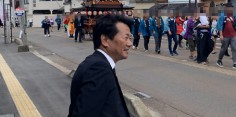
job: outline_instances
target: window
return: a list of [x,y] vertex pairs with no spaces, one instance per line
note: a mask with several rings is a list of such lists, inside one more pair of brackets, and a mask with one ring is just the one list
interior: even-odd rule
[[33,7],[36,7],[36,4],[33,4]]
[[35,10],[34,9],[33,14],[51,14],[50,10]]
[[54,10],[53,9],[52,14],[62,14],[64,12],[61,10]]
[[63,1],[61,0],[51,0],[54,1]]
[[33,0],[33,3],[36,3],[36,0]]
[[29,4],[29,0],[24,0],[24,4]]
[[38,0],[41,1],[52,1],[50,0]]

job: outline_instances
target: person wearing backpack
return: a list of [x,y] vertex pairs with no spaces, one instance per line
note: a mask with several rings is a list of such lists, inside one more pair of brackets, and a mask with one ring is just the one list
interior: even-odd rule
[[217,28],[220,32],[220,39],[222,42],[221,50],[220,51],[217,62],[216,63],[219,67],[223,67],[223,63],[222,60],[225,53],[229,45],[231,46],[232,55],[233,61],[233,69],[236,69],[236,20],[234,16],[233,15],[233,8],[232,4],[228,3],[227,5],[226,3],[226,12],[225,16],[223,15],[220,16],[218,20],[217,27]]

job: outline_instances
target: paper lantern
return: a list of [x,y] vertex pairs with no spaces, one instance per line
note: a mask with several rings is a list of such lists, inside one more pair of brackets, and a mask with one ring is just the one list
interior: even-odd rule
[[97,15],[97,11],[93,11],[93,15]]
[[105,15],[109,13],[106,11],[103,12],[104,16]]
[[82,16],[83,15],[86,15],[86,11],[81,11]]
[[101,15],[103,14],[102,11],[99,11],[98,14]]
[[92,15],[92,11],[88,11],[88,15]]

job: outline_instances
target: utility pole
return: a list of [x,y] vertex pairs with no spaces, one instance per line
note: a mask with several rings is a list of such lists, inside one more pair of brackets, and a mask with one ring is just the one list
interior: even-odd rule
[[11,31],[10,38],[12,44],[12,29],[13,25],[12,20],[12,0],[8,1],[10,2],[10,33]]
[[[18,50],[18,52],[25,52],[29,51],[29,49],[27,40],[26,25],[27,27],[26,18],[26,11],[21,17],[21,21],[20,26],[21,30],[22,34],[21,32],[21,37],[23,44],[24,45],[19,45]],[[25,10],[24,5],[24,0],[19,0],[20,4],[20,9],[21,7],[24,11]]]
[[189,0],[189,7],[191,7],[191,0]]
[[4,4],[3,2],[4,6],[4,25],[5,35],[4,33],[5,39],[4,37],[5,41],[5,45],[6,44],[10,43],[10,30],[11,24],[10,19],[11,17],[9,13],[10,1],[11,0],[4,0]]
[[6,44],[7,43],[6,36],[6,15],[5,4],[5,0],[3,0],[3,13],[4,27],[4,43]]

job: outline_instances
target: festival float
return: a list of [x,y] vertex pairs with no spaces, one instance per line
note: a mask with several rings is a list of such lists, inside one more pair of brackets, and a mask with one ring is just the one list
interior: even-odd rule
[[96,20],[99,16],[109,14],[117,14],[129,16],[132,16],[132,11],[134,7],[135,3],[134,5],[135,2],[131,2],[130,0],[84,0],[81,5],[84,7],[74,9],[75,12],[79,12],[84,16],[86,17],[84,22],[85,28],[85,33],[90,35],[91,38],[93,32],[93,28],[96,22]]

